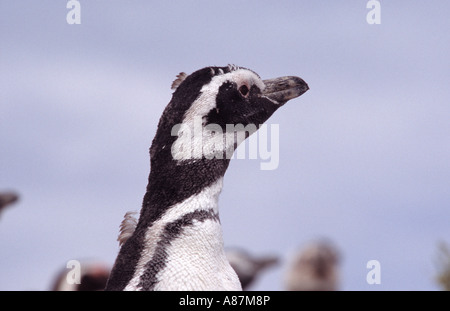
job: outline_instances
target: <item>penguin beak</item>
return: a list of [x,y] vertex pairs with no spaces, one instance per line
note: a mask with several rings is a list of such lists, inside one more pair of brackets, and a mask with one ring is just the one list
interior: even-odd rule
[[272,79],[264,80],[265,88],[262,93],[262,95],[268,98],[273,102],[281,106],[291,99],[298,97],[307,91],[309,87],[306,82],[302,79],[298,77],[294,76],[286,76]]

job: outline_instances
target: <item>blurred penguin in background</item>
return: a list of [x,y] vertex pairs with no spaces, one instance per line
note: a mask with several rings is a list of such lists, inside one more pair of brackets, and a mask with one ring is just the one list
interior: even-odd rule
[[339,254],[336,248],[330,242],[324,241],[310,243],[310,244],[296,252],[286,270],[285,279],[285,289],[291,291],[335,291],[339,290]]

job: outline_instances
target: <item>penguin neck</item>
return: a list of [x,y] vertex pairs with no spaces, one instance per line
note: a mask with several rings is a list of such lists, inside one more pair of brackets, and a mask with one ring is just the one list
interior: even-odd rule
[[[152,168],[138,223],[133,233],[122,245],[107,285],[107,290],[149,290],[175,288],[230,289],[240,290],[240,284],[224,253],[222,233],[218,211],[218,198],[222,189],[223,179],[229,160],[208,160],[204,159],[189,163],[161,162],[156,158],[152,160]],[[188,283],[174,277],[179,272]],[[172,288],[165,280],[171,280],[173,284]]]
[[[238,278],[225,256],[222,230],[219,218],[218,200],[222,189],[224,175],[229,163],[228,159],[198,159],[187,162],[177,162],[173,160],[163,163],[156,158],[151,163],[152,167],[138,225],[136,230],[142,232],[142,256],[137,263],[134,275],[125,289],[162,290],[240,290],[241,286]],[[179,280],[190,280],[183,283]]]
[[222,230],[219,219],[218,199],[222,188],[223,178],[229,163],[229,159],[198,159],[188,162],[166,161],[160,152],[152,157],[149,180],[138,222],[133,233],[121,247],[107,286],[107,290],[134,290],[179,289],[240,290],[241,286],[238,278],[226,258],[223,245]]
[[[229,164],[229,159],[205,159],[205,158],[182,162],[171,160],[167,162],[162,162],[157,158],[151,162],[151,171],[149,177],[146,193],[143,200],[143,204],[140,219],[143,223],[142,225],[148,226],[159,218],[169,209],[193,196],[198,194],[219,181],[220,187],[212,187],[209,194],[211,198],[217,198],[222,188],[222,181]],[[213,193],[214,191],[218,191],[217,195]]]

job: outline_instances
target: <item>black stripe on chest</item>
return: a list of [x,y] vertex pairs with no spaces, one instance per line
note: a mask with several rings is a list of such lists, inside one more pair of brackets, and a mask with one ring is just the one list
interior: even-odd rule
[[167,210],[191,197],[200,193],[205,189],[209,187],[222,178],[229,163],[229,159],[213,160],[202,159],[194,163],[183,165],[172,165],[160,166],[154,165],[149,177],[149,183],[147,187],[147,191],[144,197],[143,204],[138,224],[134,233],[122,246],[120,250],[107,285],[107,290],[123,290],[131,280],[136,272],[136,268],[145,246],[145,232],[164,215]]
[[173,240],[180,236],[184,228],[192,226],[196,220],[197,221],[202,222],[206,220],[212,220],[220,222],[218,214],[211,210],[196,210],[196,211],[189,213],[178,219],[166,225],[161,235],[161,239],[157,244],[153,257],[145,266],[145,272],[141,275],[138,287],[145,291],[154,290],[156,284],[158,283],[157,274],[165,268],[168,256],[167,249]]

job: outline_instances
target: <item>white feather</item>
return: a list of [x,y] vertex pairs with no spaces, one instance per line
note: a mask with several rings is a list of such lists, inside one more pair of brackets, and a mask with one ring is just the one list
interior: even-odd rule
[[137,225],[137,218],[134,216],[138,213],[135,211],[130,211],[125,214],[125,215],[120,226],[120,232],[117,240],[119,241],[119,246],[122,246],[134,232]]

